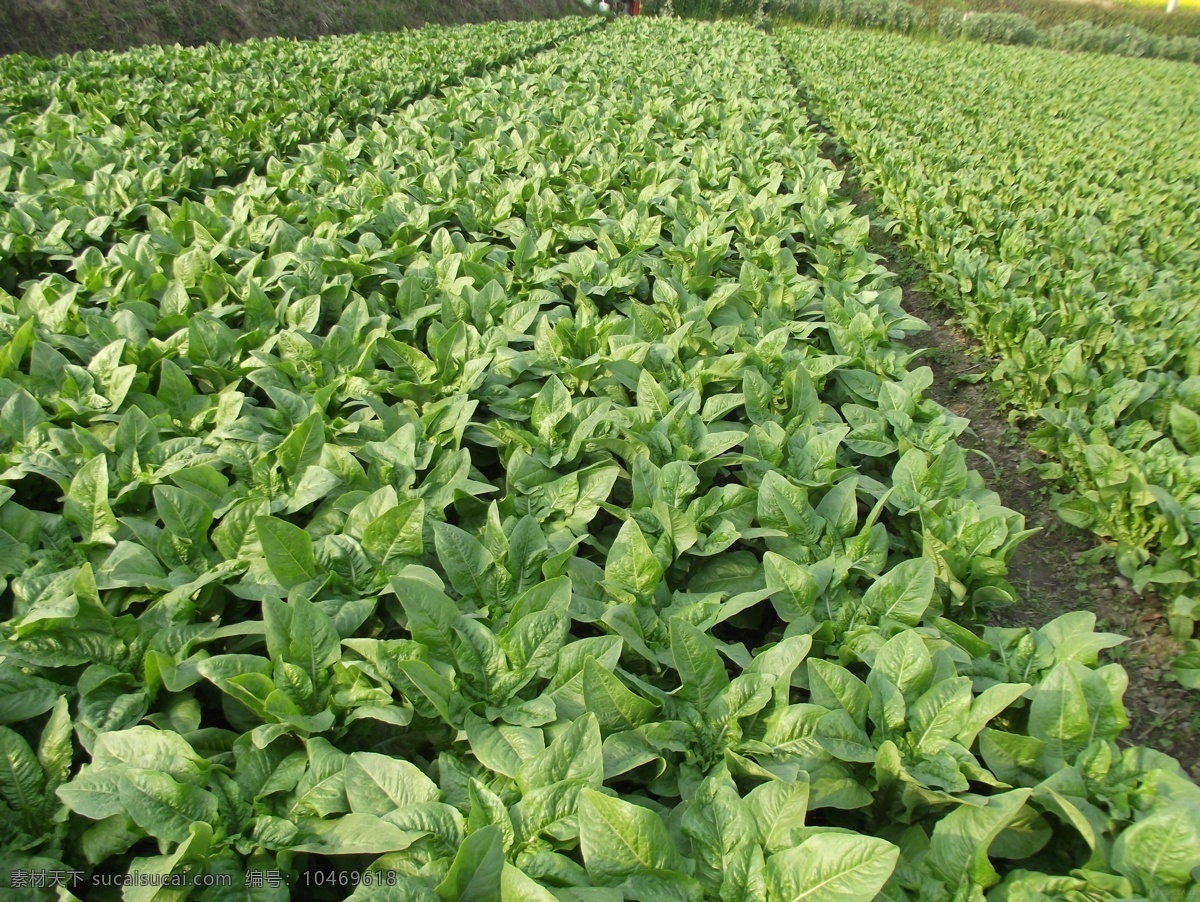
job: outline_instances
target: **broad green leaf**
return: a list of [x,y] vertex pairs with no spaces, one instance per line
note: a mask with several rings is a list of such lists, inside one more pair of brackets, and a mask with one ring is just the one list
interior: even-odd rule
[[14,731],[6,727],[0,727],[0,797],[29,824],[40,826],[38,819],[45,808],[45,776],[39,761],[26,741]]
[[583,682],[584,699],[589,711],[595,715],[602,731],[617,732],[635,728],[651,720],[658,709],[655,704],[637,695],[625,686],[617,676],[599,665],[594,659],[588,659],[585,664]]
[[27,721],[54,707],[56,700],[62,698],[63,687],[59,684],[35,675],[24,672],[10,665],[0,663],[0,723],[10,723]]
[[642,870],[653,869],[679,870],[680,858],[661,819],[648,809],[619,800],[589,789],[580,791],[578,805],[581,852],[589,875],[601,885],[612,885]]
[[706,707],[729,685],[729,677],[714,646],[713,640],[690,623],[675,616],[670,623],[671,656],[682,683],[681,694],[700,707]]
[[158,485],[153,490],[155,506],[167,530],[177,536],[196,543],[204,542],[213,520],[213,512],[206,503],[190,492],[172,486]]
[[889,639],[878,651],[872,671],[886,677],[901,690],[907,700],[914,700],[927,690],[933,675],[932,657],[918,633],[905,629]]
[[738,845],[754,834],[755,825],[748,806],[739,796],[727,773],[719,771],[701,783],[694,798],[684,812],[679,827],[692,843],[693,856],[699,859],[702,864],[707,882],[719,885]]
[[484,546],[473,536],[458,527],[436,520],[431,520],[434,542],[439,561],[455,590],[464,597],[480,602],[494,601],[496,597],[495,578],[493,573],[494,559]]
[[437,786],[414,765],[407,761],[371,752],[355,752],[350,755],[344,770],[345,791],[352,812],[382,816],[407,805],[438,800]]
[[318,412],[313,412],[297,425],[280,445],[277,451],[280,466],[287,475],[294,477],[307,467],[316,464],[320,459],[324,441],[324,425],[322,415]]
[[521,870],[505,862],[502,869],[501,882],[501,902],[555,902],[555,896],[548,890],[529,877]]
[[495,772],[515,779],[525,762],[535,757],[545,750],[544,734],[540,729],[504,724],[492,724],[473,714],[468,714],[465,721],[466,734],[472,752],[481,764]]
[[913,739],[919,748],[936,750],[939,744],[956,736],[963,728],[972,704],[972,684],[969,676],[940,680],[913,702],[908,711],[908,720]]
[[924,558],[904,561],[875,581],[863,596],[863,604],[878,615],[912,626],[917,626],[933,598],[935,587],[935,574],[933,564]]
[[305,530],[273,517],[258,516],[254,518],[255,528],[271,573],[286,590],[301,584],[322,577],[314,555],[312,538]]
[[1159,888],[1194,886],[1195,870],[1200,864],[1200,811],[1193,805],[1177,804],[1157,810],[1123,830],[1117,838],[1112,850],[1113,867],[1149,892]]
[[989,797],[982,808],[964,804],[939,821],[934,828],[927,861],[932,872],[949,887],[975,885],[985,889],[995,884],[999,879],[987,856],[992,842],[1017,816],[1030,795],[1030,789],[1018,789]]
[[117,527],[117,522],[109,503],[108,490],[108,471],[106,459],[101,455],[89,460],[76,474],[67,493],[62,515],[80,530],[82,541],[87,544],[113,544],[111,538]]
[[768,855],[799,845],[798,839],[802,834],[807,810],[809,791],[807,775],[802,773],[795,782],[771,781],[756,787],[746,797],[745,801],[755,821],[758,840]]
[[899,858],[899,849],[890,843],[873,837],[835,833],[814,835],[796,848],[776,853],[767,859],[764,874],[769,899],[785,902],[852,902],[873,898],[890,878]]
[[122,772],[119,787],[119,796],[122,810],[149,835],[173,842],[183,842],[189,837],[191,825],[198,822],[214,825],[217,819],[217,801],[210,793],[196,786],[178,782],[170,776],[158,771],[136,768],[127,768]]
[[819,658],[810,658],[807,663],[813,703],[828,708],[843,708],[849,715],[852,720],[860,729],[865,728],[867,711],[871,695],[870,691],[864,683],[845,668]]
[[393,574],[405,563],[420,557],[423,551],[424,500],[412,499],[393,507],[368,524],[362,533],[362,548],[373,563],[388,574]]
[[630,517],[622,526],[608,553],[604,569],[605,581],[630,594],[639,601],[649,601],[663,578],[663,570],[636,521]]
[[603,752],[599,726],[596,716],[589,712],[558,734],[545,750],[523,763],[517,775],[517,783],[524,792],[568,780],[580,780],[591,786],[598,787],[603,784]]
[[438,896],[447,902],[498,902],[501,898],[501,879],[505,863],[501,831],[497,826],[488,826],[469,834],[460,847],[445,878],[437,888]]
[[304,841],[291,846],[293,851],[317,853],[323,855],[378,855],[404,850],[424,836],[423,832],[405,831],[376,816],[363,813],[353,813],[327,820],[308,818],[301,823],[301,837]]
[[1184,452],[1190,455],[1200,455],[1200,414],[1180,404],[1176,403],[1171,405],[1169,417],[1172,433],[1176,441]]

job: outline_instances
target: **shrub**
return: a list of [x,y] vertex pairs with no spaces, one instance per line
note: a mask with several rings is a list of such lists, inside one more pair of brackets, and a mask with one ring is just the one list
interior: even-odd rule
[[962,35],[963,15],[955,9],[943,8],[937,18],[937,32],[943,37],[949,39],[956,39]]
[[1047,29],[1046,38],[1051,47],[1065,51],[1107,53],[1131,57],[1158,57],[1181,61],[1200,62],[1200,39],[1182,36],[1168,37],[1153,34],[1134,26],[1101,27],[1085,21]]
[[810,21],[823,25],[845,25],[864,28],[873,28],[906,33],[914,31],[922,15],[918,9],[900,0],[818,0],[815,11],[811,9],[812,3],[805,3],[805,17],[797,21]]
[[979,13],[965,17],[962,26],[962,33],[965,38],[985,43],[1035,45],[1044,40],[1035,22],[1024,15],[1003,13]]
[[768,5],[768,11],[778,18],[800,23],[815,23],[820,5],[820,0],[773,0]]
[[1157,56],[1172,60],[1200,63],[1200,39],[1186,36],[1158,37],[1158,51]]

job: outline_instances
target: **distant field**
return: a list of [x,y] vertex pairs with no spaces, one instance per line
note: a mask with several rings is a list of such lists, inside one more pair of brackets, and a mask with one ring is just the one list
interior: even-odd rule
[[[1160,8],[1165,10],[1165,3],[1158,2],[1158,0],[1116,0],[1116,3],[1120,5],[1145,8]],[[1179,0],[1178,5],[1178,9],[1185,9],[1200,10],[1200,0]]]
[[1123,2],[1111,2],[1104,0],[1095,3],[1072,0],[906,0],[912,4],[925,10],[928,23],[935,23],[941,11],[948,8],[964,11],[1014,13],[1031,17],[1042,29],[1084,20],[1101,27],[1134,26],[1156,34],[1200,37],[1200,0],[1181,0],[1179,9],[1171,16],[1165,15],[1165,3],[1143,3],[1138,0]]

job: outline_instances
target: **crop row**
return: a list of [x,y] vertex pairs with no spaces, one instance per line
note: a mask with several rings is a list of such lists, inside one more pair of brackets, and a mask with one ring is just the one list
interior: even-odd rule
[[1018,409],[1043,421],[1030,440],[1052,458],[1041,470],[1071,490],[1058,507],[1064,519],[1115,539],[1117,564],[1139,591],[1149,587],[1173,600],[1172,615],[1179,637],[1187,637],[1200,612],[1200,412],[1200,168],[1200,112],[1190,70],[1174,64],[1050,56],[1014,48],[935,46],[884,35],[845,36],[798,30],[781,41],[814,103],[855,158],[967,329],[1002,360],[992,374]]
[[[1186,886],[1200,847],[1200,792],[1165,754],[1118,747],[1125,673],[1096,654],[1119,641],[1078,612],[1039,629],[972,631],[958,623],[1010,597],[1003,570],[1024,526],[966,465],[956,439],[967,424],[922,395],[932,377],[898,341],[923,327],[899,307],[900,289],[865,247],[869,223],[838,195],[841,174],[821,158],[780,60],[764,34],[733,24],[628,21],[414,104],[383,122],[151,215],[148,230],[2,297],[0,565],[10,581],[0,699],[4,866],[229,874],[249,898],[287,898],[287,888],[242,889],[245,870],[280,870],[291,882],[338,864],[379,875],[353,899],[808,899],[969,897],[1004,880],[1004,893],[1128,897]],[[229,890],[194,890],[188,899],[227,899]]]
[[60,255],[71,256],[90,244],[104,248],[144,226],[148,210],[220,183],[234,183],[273,159],[285,158],[301,146],[368,125],[442,85],[539,49],[592,24],[579,18],[536,23],[497,23],[453,29],[436,28],[302,43],[280,39],[201,48],[145,48],[118,55],[82,54],[45,63],[25,58],[3,66],[5,90],[0,92],[0,106],[10,108],[0,122],[0,285],[12,289],[19,280],[46,272]]

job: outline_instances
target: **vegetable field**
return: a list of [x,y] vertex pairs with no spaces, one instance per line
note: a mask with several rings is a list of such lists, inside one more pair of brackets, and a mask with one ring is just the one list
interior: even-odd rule
[[[1048,456],[1042,472],[1065,486],[1058,512],[1064,519],[1112,539],[1118,567],[1135,585],[1163,595],[1179,639],[1189,638],[1200,615],[1200,181],[1200,99],[1191,70],[1177,64],[1083,56],[1068,58],[1011,48],[921,44],[880,35],[845,36],[805,31],[782,40],[815,104],[864,167],[864,176],[894,216],[969,332],[1003,360],[992,374],[1019,411],[1042,421],[1032,439]],[[1200,661],[1187,656],[1176,669],[1183,681],[1200,686]]]
[[[264,118],[297,122],[265,148],[239,126],[190,145],[149,98],[161,91],[135,54],[68,61],[4,83],[10,134],[44,136],[44,153],[13,136],[4,147],[6,290],[0,293],[2,658],[0,662],[0,873],[8,898],[171,900],[859,900],[1199,898],[1200,791],[1169,756],[1122,745],[1124,670],[1098,656],[1122,641],[1081,610],[1034,629],[980,628],[982,616],[1012,599],[1005,563],[1029,531],[968,466],[957,440],[969,424],[924,396],[933,378],[905,341],[926,327],[901,309],[901,288],[867,247],[869,223],[844,197],[773,37],[740,24],[629,20],[590,30],[570,21],[411,36],[148,53],[220,72],[208,54],[257,54],[282,90],[256,98]],[[410,42],[377,96],[360,61],[380,57],[375,42]],[[314,83],[283,77],[269,54],[297,53],[319,72]],[[70,138],[70,116],[119,162]],[[125,175],[140,189],[88,193]],[[813,37],[800,31],[779,41],[791,53]],[[243,103],[220,89],[196,103]]]
[[11,290],[20,280],[41,274],[55,256],[77,254],[91,245],[103,250],[150,227],[150,218],[172,201],[197,198],[204,188],[239,183],[243,177],[307,144],[343,134],[340,130],[368,124],[441,85],[549,44],[554,38],[584,29],[578,19],[517,25],[510,23],[325,39],[306,43],[277,40],[192,49],[153,47],[122,54],[83,53],[57,64],[28,57],[0,58],[0,187],[6,204],[0,224],[0,286]]

